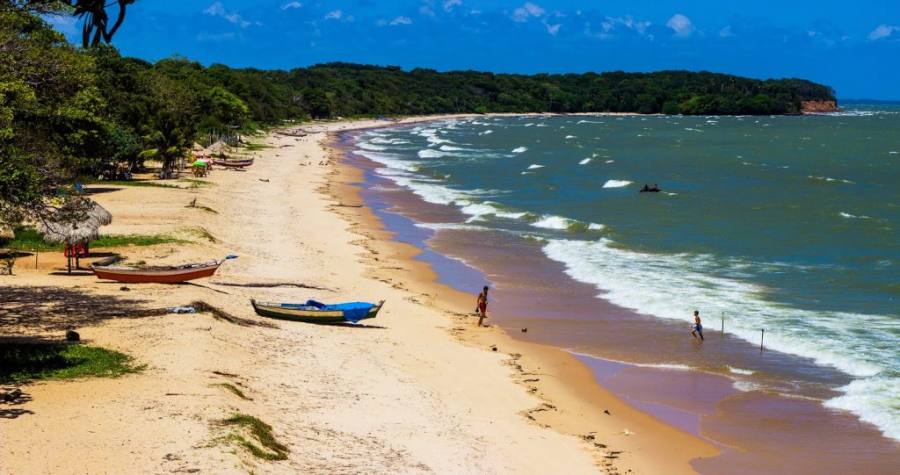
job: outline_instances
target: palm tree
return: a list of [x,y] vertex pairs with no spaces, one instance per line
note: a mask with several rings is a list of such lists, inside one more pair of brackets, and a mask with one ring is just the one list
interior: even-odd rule
[[107,43],[111,42],[113,36],[122,24],[125,18],[127,6],[132,4],[137,0],[116,0],[118,7],[118,13],[115,21],[110,27],[110,18],[106,8],[113,3],[106,4],[106,0],[74,0],[71,5],[74,9],[74,15],[83,20],[82,34],[83,48],[99,46],[101,40]]

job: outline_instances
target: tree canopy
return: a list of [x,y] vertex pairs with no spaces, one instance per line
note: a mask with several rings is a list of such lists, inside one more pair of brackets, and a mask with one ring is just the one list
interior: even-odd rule
[[[0,222],[15,222],[25,217],[42,219],[61,210],[70,212],[77,203],[65,189],[77,176],[96,175],[120,162],[139,167],[145,158],[158,159],[168,171],[194,142],[217,132],[254,129],[291,120],[365,116],[505,112],[626,112],[680,114],[797,114],[804,100],[834,100],[834,92],[828,87],[800,79],[760,80],[707,72],[667,71],[651,73],[610,72],[606,73],[517,75],[472,71],[439,72],[434,70],[332,63],[288,70],[235,69],[218,63],[207,67],[179,56],[152,63],[122,55],[107,43],[122,23],[129,0],[110,2],[91,0],[0,0]],[[78,14],[84,22],[84,49],[74,47],[42,19],[48,13]],[[106,9],[118,5],[114,16]]]

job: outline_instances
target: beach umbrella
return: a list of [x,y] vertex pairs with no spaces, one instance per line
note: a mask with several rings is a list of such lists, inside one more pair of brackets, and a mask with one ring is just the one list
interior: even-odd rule
[[[99,227],[112,223],[112,215],[104,208],[95,202],[91,202],[91,206],[82,220],[76,221],[40,221],[39,230],[48,242],[63,243],[69,246],[84,245],[99,237]],[[79,257],[76,252],[76,268],[78,265]],[[69,270],[71,273],[71,260],[69,256]]]

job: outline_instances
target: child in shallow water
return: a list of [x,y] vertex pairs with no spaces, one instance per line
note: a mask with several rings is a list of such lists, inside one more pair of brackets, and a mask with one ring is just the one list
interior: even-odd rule
[[702,331],[701,319],[699,315],[699,311],[695,310],[694,313],[694,320],[695,322],[692,328],[691,334],[695,339],[699,335],[702,342],[704,338]]

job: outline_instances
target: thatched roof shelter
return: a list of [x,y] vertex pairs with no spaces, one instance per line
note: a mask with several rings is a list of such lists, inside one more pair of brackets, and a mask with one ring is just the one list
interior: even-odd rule
[[86,218],[81,221],[73,223],[67,222],[43,222],[39,223],[39,229],[47,241],[54,242],[72,244],[90,241],[99,238],[99,227],[112,223],[112,215],[104,208],[96,203],[92,203],[90,210],[88,210]]
[[0,223],[0,239],[14,239],[15,235],[12,226],[4,223]]
[[204,150],[204,147],[200,144],[198,142],[194,142],[192,147],[192,151],[196,151],[195,152]]
[[216,154],[228,152],[230,151],[230,147],[226,143],[222,141],[217,141],[209,146],[206,150],[212,154]]

